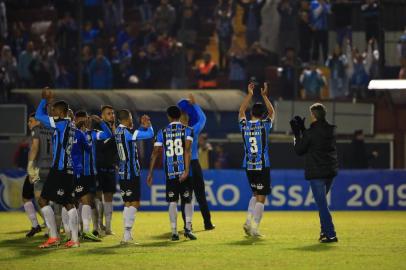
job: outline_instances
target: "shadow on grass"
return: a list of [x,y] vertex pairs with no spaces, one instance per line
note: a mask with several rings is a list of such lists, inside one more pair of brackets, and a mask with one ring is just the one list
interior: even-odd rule
[[9,239],[0,241],[0,249],[3,248],[9,250],[15,251],[15,256],[0,259],[0,261],[12,261],[22,259],[26,259],[32,257],[37,257],[45,255],[57,250],[58,248],[41,249],[37,246],[46,240],[42,236],[37,236],[30,238],[25,238]]
[[337,246],[333,244],[322,244],[318,243],[320,244],[313,244],[299,247],[293,248],[289,248],[289,250],[301,251],[314,252],[319,252],[328,251],[337,248]]
[[100,247],[88,249],[87,248],[86,252],[79,254],[85,256],[91,254],[97,255],[104,254],[109,255],[113,254],[122,253],[122,250],[126,248],[135,247],[139,246],[137,245],[126,245],[116,244],[116,245]]
[[245,239],[231,242],[227,243],[229,245],[239,245],[237,246],[252,245],[261,244],[265,242],[267,240],[262,238],[249,237],[245,237]]
[[157,240],[168,239],[168,241],[171,237],[171,233],[169,232],[161,234],[158,235],[155,235],[150,238],[155,239],[159,239]]

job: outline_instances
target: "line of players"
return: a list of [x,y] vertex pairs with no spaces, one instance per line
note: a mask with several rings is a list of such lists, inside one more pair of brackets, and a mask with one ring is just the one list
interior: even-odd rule
[[[33,183],[41,212],[49,231],[49,239],[38,247],[45,248],[59,245],[60,241],[57,221],[60,214],[65,233],[65,247],[79,247],[79,219],[77,205],[81,204],[82,237],[96,241],[100,240],[89,228],[93,219],[94,231],[101,232],[102,215],[100,210],[104,209],[106,220],[105,234],[111,234],[112,196],[115,191],[115,165],[114,152],[118,153],[118,171],[121,194],[124,202],[124,227],[123,244],[131,243],[133,239],[131,232],[140,203],[140,169],[136,141],[153,138],[154,133],[149,116],[141,116],[141,126],[133,132],[133,122],[131,113],[127,110],[121,110],[116,113],[119,123],[118,127],[114,126],[114,112],[111,106],[102,107],[102,119],[96,116],[89,117],[85,111],[76,112],[74,116],[69,114],[69,105],[64,101],[53,102],[48,115],[47,105],[54,99],[54,92],[45,88],[42,93],[42,98],[34,117],[30,117],[30,122],[38,121],[42,124],[40,128],[48,137],[42,138],[49,143],[41,147],[41,152],[47,149],[48,159],[52,156],[52,161],[42,165],[37,161],[45,159],[37,154],[30,158],[28,169],[29,181]],[[164,168],[166,172],[167,193],[173,241],[179,239],[176,222],[177,216],[177,202],[181,196],[184,215],[184,236],[192,240],[197,239],[192,230],[192,217],[193,213],[192,196],[194,190],[202,212],[206,230],[214,229],[205,195],[202,171],[198,161],[197,140],[193,140],[194,134],[199,134],[204,126],[206,119],[200,107],[195,104],[193,96],[185,103],[178,103],[184,110],[183,114],[178,106],[172,106],[166,110],[170,124],[157,133],[147,184],[152,185],[152,171],[159,155],[164,152]],[[40,230],[33,205],[28,206],[30,197],[23,194],[26,203],[24,206],[34,228],[26,235],[31,236]],[[104,200],[102,207],[100,192],[95,196],[97,181],[103,194]],[[96,166],[96,158],[99,153],[105,161],[101,166]],[[188,119],[187,111],[192,106],[197,114]],[[50,156],[49,135],[52,130],[52,154]],[[95,130],[95,122],[101,130]],[[193,128],[187,126],[186,123],[193,124]],[[45,175],[49,167],[48,177]],[[29,186],[26,182],[24,190]],[[35,147],[30,149],[34,153]]]

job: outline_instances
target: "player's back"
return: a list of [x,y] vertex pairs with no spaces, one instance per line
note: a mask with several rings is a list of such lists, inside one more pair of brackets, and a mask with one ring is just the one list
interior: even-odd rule
[[116,129],[114,135],[118,153],[119,159],[119,175],[120,179],[130,179],[134,176],[138,176],[140,172],[140,167],[139,163],[138,158],[137,146],[135,141],[133,141],[133,135],[130,131],[126,126],[120,124]]
[[174,179],[180,177],[184,173],[185,169],[185,155],[184,157],[186,142],[187,139],[193,141],[193,129],[179,122],[172,122],[166,127],[159,131],[157,135],[156,145],[161,145],[164,149],[164,168],[168,179]]
[[269,137],[270,131],[272,127],[272,121],[268,118],[264,120],[247,121],[245,118],[240,120],[240,128],[244,144],[245,156],[243,166],[249,170],[262,170],[262,169],[270,166],[269,155]]
[[67,119],[61,119],[59,120],[55,120],[56,127],[53,136],[53,166],[59,170],[72,170],[73,167],[71,155],[73,145],[77,142],[78,132],[79,132],[71,121]]

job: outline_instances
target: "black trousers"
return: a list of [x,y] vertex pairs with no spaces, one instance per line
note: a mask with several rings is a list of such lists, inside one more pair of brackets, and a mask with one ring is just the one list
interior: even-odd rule
[[[204,222],[204,226],[211,226],[211,216],[207,201],[206,199],[205,186],[202,169],[198,160],[191,160],[192,181],[192,185],[194,193],[200,209]],[[181,203],[182,217],[185,225],[186,224],[185,213],[185,204],[183,199]]]

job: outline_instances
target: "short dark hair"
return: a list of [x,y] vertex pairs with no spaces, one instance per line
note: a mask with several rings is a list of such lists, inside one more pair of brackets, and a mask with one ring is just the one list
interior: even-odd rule
[[104,110],[109,109],[114,110],[112,106],[110,105],[103,105],[102,104],[101,109],[102,114]]
[[265,112],[264,107],[265,106],[261,103],[255,103],[252,108],[251,111],[252,116],[256,117],[257,118],[261,118],[263,117]]
[[88,117],[88,116],[87,112],[83,110],[80,110],[76,112],[75,115],[76,118],[81,117]]
[[172,118],[175,119],[179,119],[181,116],[181,111],[179,107],[177,106],[171,106],[167,108],[167,115]]
[[59,101],[58,101],[53,104],[53,108],[59,110],[60,110],[64,113],[67,114],[69,107],[68,103],[63,100]]
[[354,131],[354,135],[355,137],[363,134],[363,130],[362,129],[358,129]]
[[130,111],[126,109],[121,109],[123,110],[119,110],[117,113],[117,117],[119,121],[125,120],[129,119],[129,118],[131,114],[131,112]]
[[316,103],[310,106],[310,110],[313,114],[315,118],[319,121],[320,120],[325,120],[326,116],[326,108],[323,104],[319,103]]

